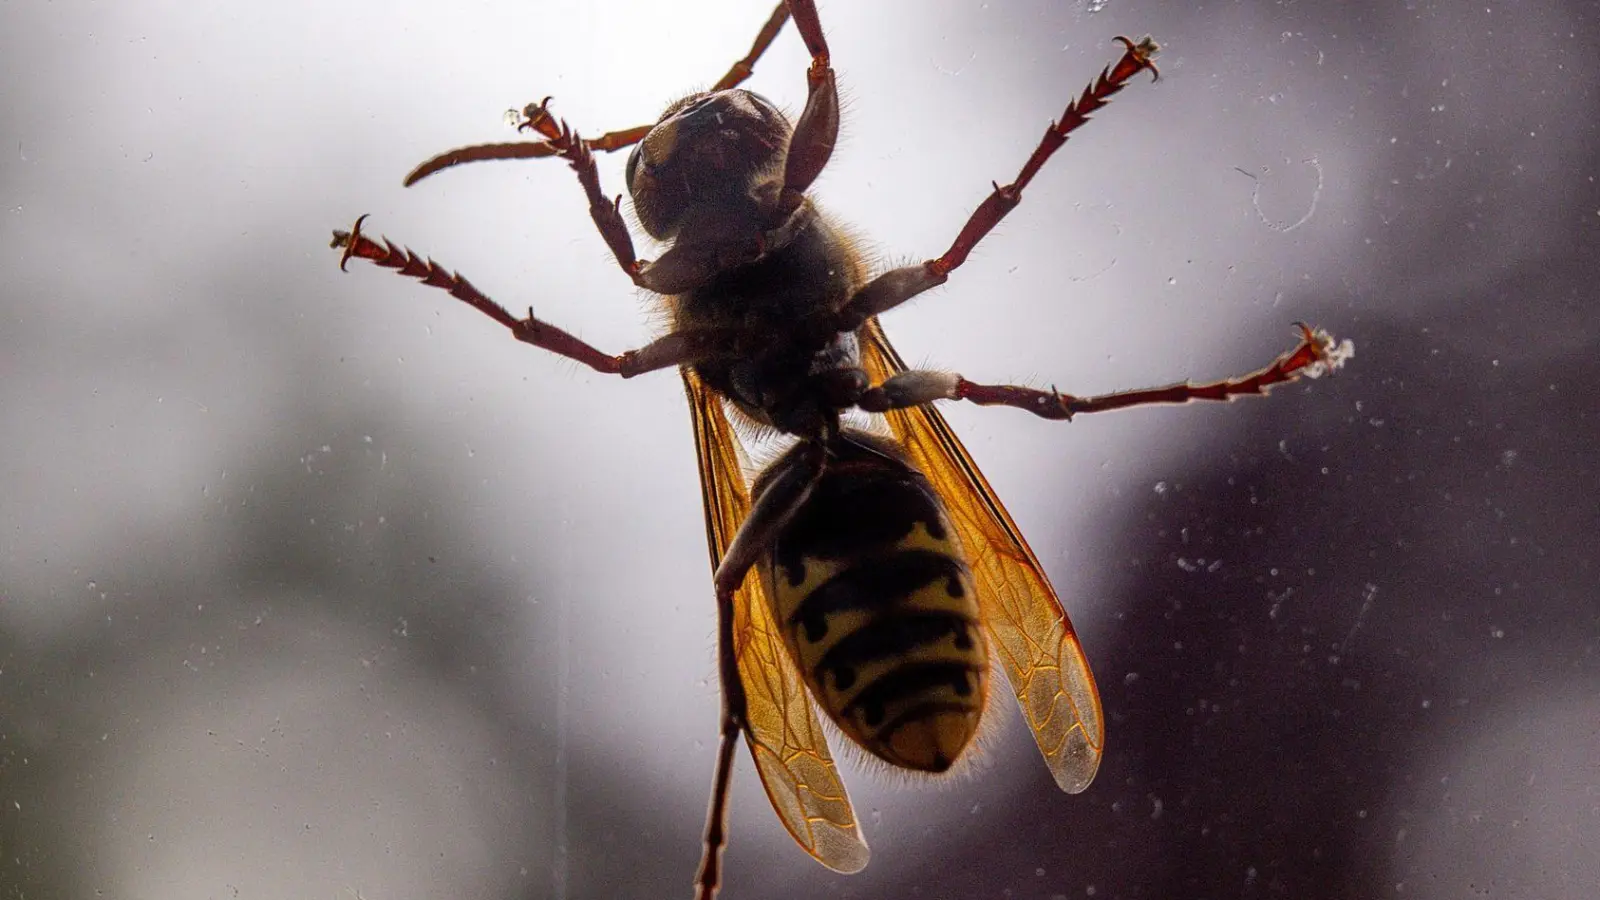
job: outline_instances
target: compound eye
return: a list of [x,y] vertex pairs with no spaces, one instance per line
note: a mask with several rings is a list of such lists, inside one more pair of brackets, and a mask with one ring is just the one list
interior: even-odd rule
[[753,92],[745,91],[745,96],[753,107],[757,110],[762,117],[769,121],[786,122],[786,118],[778,108],[764,97]]
[[717,95],[713,94],[706,94],[697,98],[685,106],[679,113],[681,115],[695,112],[711,103],[715,100]]
[[631,192],[634,188],[637,171],[641,161],[641,151],[639,145],[635,145],[630,153],[626,164],[625,173],[625,180]]

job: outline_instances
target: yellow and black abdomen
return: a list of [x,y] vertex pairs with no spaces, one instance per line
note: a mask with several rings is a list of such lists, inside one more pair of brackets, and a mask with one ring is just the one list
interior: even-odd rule
[[[938,494],[891,440],[852,430],[837,440],[825,474],[781,533],[760,567],[793,660],[819,703],[845,733],[868,752],[898,767],[930,772],[945,772],[959,757],[976,732],[987,694],[988,653],[970,571]],[[792,453],[775,463],[756,484],[757,492],[796,458]]]

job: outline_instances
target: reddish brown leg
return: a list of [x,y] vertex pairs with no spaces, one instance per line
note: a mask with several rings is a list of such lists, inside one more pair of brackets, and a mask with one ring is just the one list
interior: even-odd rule
[[[523,120],[517,124],[517,131],[534,130],[547,141],[554,142],[562,137],[562,125],[549,112],[550,95],[542,100],[528,105],[522,110]],[[631,146],[641,140],[653,126],[645,125],[608,133],[596,138],[584,139],[583,143],[590,149],[610,152]],[[553,148],[548,155],[555,155],[560,150]]]
[[781,0],[756,37],[748,54],[733,65],[730,69],[710,90],[719,91],[736,87],[751,76],[754,65],[765,52],[774,40],[789,17],[789,4]]
[[963,264],[976,245],[1021,201],[1022,192],[1054,152],[1064,144],[1071,133],[1088,121],[1089,115],[1108,104],[1109,98],[1119,92],[1134,75],[1146,69],[1158,75],[1152,60],[1159,48],[1148,36],[1136,42],[1124,37],[1116,38],[1126,47],[1123,56],[1068,105],[1059,122],[1053,122],[1013,183],[1003,186],[995,184],[992,193],[975,210],[944,255],[920,264],[887,271],[864,286],[841,311],[841,331],[855,330],[869,317],[882,313],[947,280],[950,272]]
[[840,119],[839,102],[834,72],[831,67],[828,49],[813,0],[789,0],[787,6],[812,58],[812,62],[807,72],[808,98],[791,138],[786,164],[784,186],[777,215],[780,222],[801,205],[803,196],[828,162],[837,140]]
[[[722,854],[727,842],[727,823],[734,752],[743,727],[742,717],[735,715],[726,698],[729,684],[739,683],[736,670],[733,682],[729,681],[726,672],[722,675],[725,696],[720,735],[718,756],[714,774],[713,787],[704,838],[702,860],[695,879],[697,900],[714,900],[721,883],[721,866]],[[725,602],[719,597],[719,618],[731,622],[733,597],[729,595]]]
[[1204,384],[1181,383],[1162,387],[1124,391],[1089,398],[1013,385],[985,385],[972,382],[958,375],[920,370],[905,371],[868,390],[858,405],[871,412],[920,405],[944,399],[966,400],[982,405],[1012,406],[1048,419],[1071,419],[1074,415],[1155,404],[1176,404],[1202,400],[1229,401],[1241,396],[1262,395],[1274,386],[1302,378],[1317,378],[1339,369],[1355,353],[1351,340],[1336,341],[1328,332],[1299,323],[1300,342],[1263,368],[1243,376]]
[[1022,192],[1045,163],[1066,141],[1072,132],[1083,125],[1092,113],[1107,105],[1110,97],[1122,90],[1128,80],[1141,71],[1148,69],[1158,78],[1159,74],[1152,61],[1159,48],[1148,36],[1137,42],[1119,36],[1116,40],[1125,45],[1125,53],[1074,101],[1069,103],[1060,121],[1051,123],[1038,146],[1024,165],[1014,182],[1005,186],[995,185],[992,193],[972,215],[946,253],[926,264],[939,274],[946,274],[961,265],[975,246],[1020,202]]
[[728,547],[713,576],[718,600],[719,666],[723,695],[723,708],[718,757],[707,821],[702,861],[696,877],[696,900],[714,900],[721,883],[721,856],[727,842],[727,819],[734,749],[747,720],[747,696],[738,670],[733,628],[735,594],[759,557],[770,548],[777,534],[810,493],[823,474],[826,458],[821,444],[813,444],[806,466],[788,470],[771,484],[756,501]]
[[[578,137],[563,120],[558,126],[551,125],[555,135],[548,141],[556,153],[567,161],[576,174],[588,200],[592,219],[623,270],[639,287],[652,288],[640,276],[648,264],[637,259],[629,230],[620,213],[621,196],[609,200],[600,189],[598,173],[587,143]],[[549,123],[548,113],[541,106],[540,113]]]
[[641,348],[610,356],[566,331],[534,317],[531,311],[527,317],[519,320],[460,276],[385,239],[380,244],[361,234],[362,216],[350,231],[334,231],[332,246],[343,249],[341,270],[352,257],[363,259],[442,289],[503,325],[519,340],[583,364],[599,372],[627,378],[668,367],[689,364],[713,358],[728,347],[731,335],[724,329],[698,329],[673,332]]

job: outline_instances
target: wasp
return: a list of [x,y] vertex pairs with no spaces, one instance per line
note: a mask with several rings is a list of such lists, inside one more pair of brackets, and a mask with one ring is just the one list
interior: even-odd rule
[[[1105,719],[1086,655],[1039,561],[935,403],[960,400],[1021,409],[1049,419],[1157,403],[1231,399],[1336,369],[1353,350],[1324,332],[1300,324],[1298,344],[1256,372],[1222,381],[1080,396],[1016,385],[977,383],[955,373],[909,368],[886,338],[877,317],[948,280],[979,242],[1021,201],[1023,191],[1068,137],[1142,71],[1157,76],[1154,41],[1118,37],[1124,51],[1053,121],[1013,182],[994,186],[940,257],[874,274],[841,228],[819,212],[807,193],[833,154],[841,109],[827,43],[813,0],[779,3],[747,53],[711,88],[670,103],[655,123],[585,138],[550,113],[550,97],[524,108],[519,127],[536,138],[456,149],[424,162],[405,179],[407,186],[451,166],[488,160],[560,157],[575,172],[600,235],[633,285],[661,299],[669,326],[664,335],[636,349],[610,355],[532,314],[516,318],[462,277],[385,239],[375,242],[356,227],[333,234],[343,265],[357,257],[442,289],[503,325],[518,340],[624,379],[677,367],[689,398],[717,605],[722,724],[695,896],[709,900],[718,892],[734,753],[742,735],[778,818],[806,852],[836,872],[863,869],[869,852],[816,713],[819,708],[850,742],[893,767],[918,772],[946,772],[969,752],[1000,669],[1058,785],[1071,794],[1088,788],[1103,755]],[[805,105],[794,122],[762,96],[738,86],[791,18],[810,55]],[[628,149],[626,183],[638,225],[667,248],[654,260],[639,259],[618,197],[603,192],[593,154]],[[751,481],[741,434],[786,438],[791,445]]]

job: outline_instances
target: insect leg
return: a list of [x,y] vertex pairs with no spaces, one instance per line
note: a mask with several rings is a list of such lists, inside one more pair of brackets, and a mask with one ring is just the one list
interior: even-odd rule
[[[771,45],[790,16],[788,3],[780,1],[754,40],[748,53],[734,64],[708,91],[715,92],[730,89],[742,83],[752,75],[755,64]],[[611,152],[631,146],[644,138],[654,125],[644,125],[612,132],[583,141],[590,149]],[[556,140],[561,132],[547,111],[548,97],[543,101],[529,105],[523,110],[524,120],[518,129],[533,129],[550,141]]]
[[[649,263],[637,259],[629,230],[620,213],[621,196],[611,199],[607,198],[600,188],[598,173],[592,154],[587,143],[577,136],[566,122],[562,120],[550,142],[560,156],[567,161],[576,174],[589,202],[591,218],[624,272],[640,287],[651,288],[639,276]],[[547,110],[540,105],[537,112],[538,119],[547,124],[552,122]]]
[[834,72],[830,65],[829,52],[813,0],[788,0],[787,6],[813,60],[807,71],[808,99],[799,117],[791,139],[785,169],[784,186],[779,205],[780,216],[786,216],[801,205],[804,194],[825,167],[837,141],[840,119],[839,101]]
[[1074,415],[1153,404],[1182,403],[1199,400],[1228,401],[1241,396],[1265,394],[1271,387],[1303,378],[1316,378],[1340,368],[1354,353],[1351,341],[1336,341],[1328,332],[1299,323],[1300,343],[1261,369],[1242,376],[1203,384],[1185,383],[1085,397],[1013,385],[982,385],[954,374],[917,370],[904,371],[869,389],[858,404],[867,411],[880,412],[944,400],[966,400],[982,405],[1003,405],[1025,410],[1047,419],[1070,419]]
[[505,326],[519,340],[569,358],[602,373],[629,377],[664,368],[700,362],[725,352],[731,336],[729,329],[712,328],[686,329],[670,333],[641,348],[613,356],[607,354],[562,329],[529,315],[519,320],[459,274],[449,272],[430,259],[421,258],[385,239],[381,244],[361,234],[362,215],[350,232],[334,231],[332,246],[344,249],[341,268],[353,257],[358,257],[442,289]]
[[802,505],[824,472],[826,456],[823,445],[812,443],[808,452],[799,457],[799,464],[778,476],[756,501],[728,547],[713,577],[718,601],[718,657],[723,696],[723,708],[718,755],[706,828],[702,861],[696,877],[696,900],[713,900],[720,885],[720,858],[727,841],[727,817],[734,749],[739,734],[747,728],[747,696],[738,669],[734,631],[735,595],[757,559],[770,548],[777,533]]
[[1140,70],[1157,71],[1152,60],[1159,48],[1147,37],[1137,42],[1119,36],[1126,49],[1122,57],[1068,105],[1059,122],[1052,122],[1013,182],[1003,186],[994,184],[992,193],[975,210],[944,254],[923,263],[887,271],[862,287],[841,310],[841,330],[855,330],[869,317],[882,313],[947,280],[950,273],[964,263],[972,250],[1021,200],[1023,190],[1055,151],[1065,143],[1069,135],[1087,121],[1090,114],[1099,110]]
[[743,583],[746,573],[771,546],[778,532],[784,527],[807,498],[825,470],[826,452],[824,445],[811,440],[792,466],[776,477],[754,502],[749,513],[728,546],[714,576],[719,594],[736,590]]
[[751,76],[754,65],[769,47],[789,17],[789,4],[780,0],[773,12],[756,37],[748,54],[742,59],[736,62],[722,78],[710,90],[714,92],[728,89],[738,86]]
[[695,880],[697,900],[713,900],[721,883],[720,866],[722,852],[727,842],[727,822],[734,752],[746,718],[744,689],[733,660],[733,609],[734,593],[730,592],[718,596],[719,640],[719,666],[723,692],[723,709],[720,731],[719,748],[704,839],[702,860]]
[[[541,135],[554,150],[543,155],[554,155],[560,151],[556,145],[563,140],[565,122],[559,122],[549,112],[550,95],[540,101],[528,104],[522,111],[522,120],[517,123],[517,131],[533,130]],[[629,147],[643,139],[653,126],[641,125],[604,134],[598,137],[581,139],[587,149],[611,152]]]

